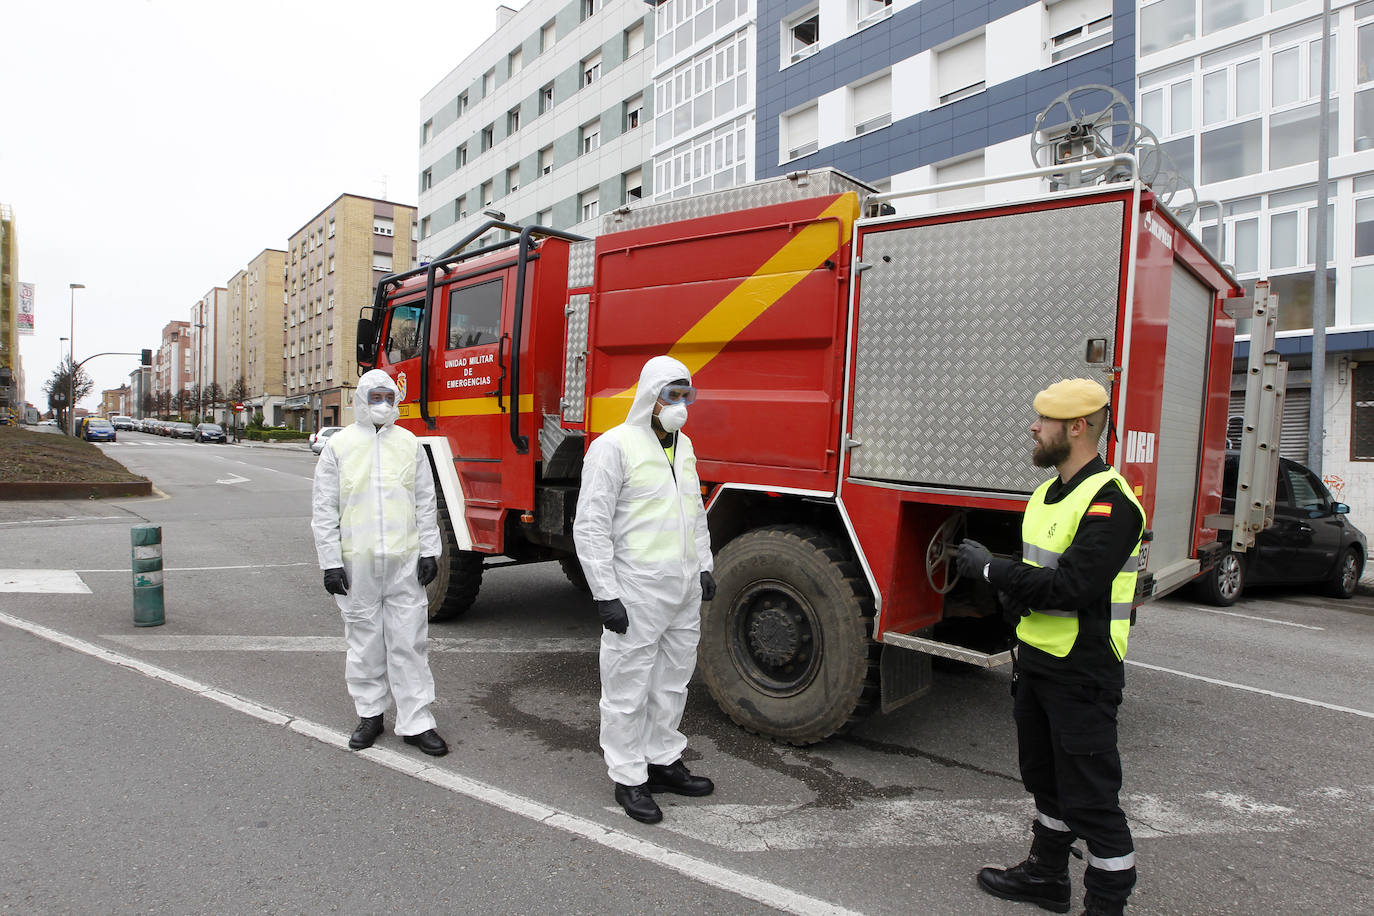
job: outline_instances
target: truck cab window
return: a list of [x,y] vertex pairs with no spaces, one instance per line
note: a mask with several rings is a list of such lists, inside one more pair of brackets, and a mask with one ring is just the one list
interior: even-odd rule
[[421,350],[422,321],[421,323],[422,309],[419,305],[403,305],[392,309],[388,330],[386,347],[388,362],[397,363],[418,356]]
[[453,350],[494,343],[499,339],[502,293],[502,280],[498,279],[454,290],[449,301],[449,317],[447,339],[447,348]]

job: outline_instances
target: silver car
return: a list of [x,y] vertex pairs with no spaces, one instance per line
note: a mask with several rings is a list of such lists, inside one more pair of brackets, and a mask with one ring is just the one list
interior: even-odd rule
[[322,428],[310,436],[310,446],[311,450],[315,455],[319,455],[322,451],[328,438],[344,428],[336,425]]

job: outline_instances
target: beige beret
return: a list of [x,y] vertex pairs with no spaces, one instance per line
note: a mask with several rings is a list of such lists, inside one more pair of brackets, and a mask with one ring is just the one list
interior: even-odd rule
[[1105,406],[1109,400],[1108,391],[1099,383],[1088,378],[1062,379],[1037,393],[1033,401],[1033,407],[1039,415],[1047,418],[1065,420],[1088,416]]

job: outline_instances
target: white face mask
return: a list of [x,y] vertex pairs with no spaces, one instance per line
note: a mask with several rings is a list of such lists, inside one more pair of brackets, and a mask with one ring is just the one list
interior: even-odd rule
[[399,416],[399,409],[395,406],[382,401],[381,403],[369,405],[368,412],[369,420],[374,424],[380,426],[392,424]]
[[675,432],[681,429],[687,420],[688,416],[688,411],[686,406],[682,404],[661,407],[657,418],[660,426],[667,432]]

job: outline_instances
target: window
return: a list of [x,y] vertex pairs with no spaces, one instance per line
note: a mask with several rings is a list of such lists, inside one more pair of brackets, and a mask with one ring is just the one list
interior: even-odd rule
[[645,28],[642,19],[624,32],[624,55],[627,59],[643,50],[645,46]]
[[676,138],[696,135],[712,120],[724,118],[734,111],[749,104],[747,81],[750,58],[747,33],[737,33],[701,51],[674,67],[672,71],[655,81],[655,129],[654,144],[668,144]]
[[494,144],[494,125],[489,125],[481,129],[480,143],[481,145],[481,151],[484,152],[491,149]]
[[518,106],[507,111],[507,135],[516,133],[520,128],[520,109]]
[[624,131],[634,130],[640,126],[643,110],[644,100],[642,92],[628,100],[624,104]]
[[[427,190],[432,188],[433,184],[433,178],[432,169],[426,169],[422,172],[421,181],[421,190]],[[295,261],[295,256],[293,251],[293,264]]]
[[599,215],[599,209],[598,192],[595,189],[584,192],[579,195],[579,208],[581,215],[581,219],[586,220],[594,218]]
[[535,225],[548,227],[551,226],[552,214],[552,209],[546,209],[537,212],[534,221]]
[[583,154],[589,153],[599,148],[600,144],[600,128],[599,119],[591,122],[581,128],[580,133],[580,147]]
[[540,150],[538,156],[538,161],[541,175],[546,175],[550,174],[553,168],[553,147],[549,146]]
[[425,121],[422,127],[422,135],[421,139],[422,145],[428,143],[432,140],[433,132],[433,119]]
[[819,11],[813,8],[784,23],[784,36],[783,59],[790,63],[794,63],[812,55],[819,49]]
[[[1298,108],[1272,113],[1270,117],[1270,134],[1269,139],[1270,169],[1276,169],[1317,160],[1320,118],[1319,102]],[[1330,104],[1328,124],[1331,151],[1337,150],[1338,116],[1336,101],[1332,100]]]
[[[937,165],[934,170],[934,183],[938,185],[965,181],[983,177],[985,167],[982,153],[977,155],[941,165]],[[936,205],[941,208],[958,206],[982,202],[984,198],[984,187],[975,187],[966,189],[939,192],[936,196]]]
[[492,206],[493,200],[493,180],[488,180],[480,185],[480,196],[481,204],[484,208]]
[[483,99],[490,96],[494,90],[495,86],[495,71],[493,69],[487,71],[482,78]]
[[462,195],[455,200],[454,209],[455,220],[460,220],[466,218],[468,214],[466,195]]
[[603,0],[582,0],[581,5],[581,20],[585,20],[593,15],[600,10]]
[[327,263],[328,265],[328,272],[332,274],[335,269],[335,258],[332,256],[330,256]]
[[507,193],[513,193],[519,189],[520,179],[520,170],[518,164],[507,169],[506,173],[507,187]]
[[624,174],[625,202],[642,199],[643,193],[642,169],[636,168]]
[[538,109],[540,115],[549,111],[554,107],[554,86],[552,82],[540,88],[539,94]]
[[862,29],[888,18],[892,12],[892,0],[855,0],[856,29]]
[[466,143],[457,147],[455,158],[456,162],[456,167],[461,168],[467,165],[468,159],[468,151]]
[[374,215],[373,228],[374,235],[394,236],[394,222],[392,218],[382,216]]
[[588,86],[600,78],[601,68],[601,55],[598,51],[597,53],[581,61],[582,79],[582,86]]
[[384,252],[374,252],[372,258],[372,266],[374,270],[380,270],[391,271],[393,262],[392,254]]
[[515,48],[508,56],[508,71],[510,76],[513,76],[523,68],[523,48]]
[[461,117],[467,112],[469,105],[469,95],[465,92],[459,95],[456,101],[456,116]]
[[332,216],[329,221],[328,228],[328,237],[333,238],[335,234],[335,220]]
[[938,103],[942,105],[976,94],[985,88],[985,39],[982,33],[937,52],[936,57]]
[[499,340],[503,280],[497,279],[472,286],[456,289],[451,293],[449,301],[449,318],[447,332],[447,349],[454,350],[495,343]]
[[813,104],[801,110],[790,114],[784,114],[781,119],[782,149],[787,151],[782,161],[799,158],[818,151],[818,106]]
[[1374,460],[1374,364],[1362,364],[1354,367],[1351,371],[1352,383],[1351,440],[1351,460]]
[[540,29],[540,49],[541,53],[549,50],[554,46],[556,39],[556,21],[550,20]]
[[1069,58],[1112,44],[1112,11],[1111,0],[1047,0],[1051,58],[1053,64]]
[[855,137],[891,124],[892,90],[890,74],[885,74],[852,89],[852,109]]
[[1204,35],[1258,18],[1265,13],[1265,0],[1202,0],[1202,30]]
[[1141,6],[1139,12],[1140,54],[1145,55],[1171,47],[1196,36],[1196,0],[1159,0],[1159,2]]
[[422,316],[422,307],[418,305],[404,305],[392,307],[386,337],[386,354],[389,362],[396,363],[418,356],[421,352]]
[[1201,158],[1200,181],[1206,184],[1258,173],[1262,170],[1261,158],[1261,120],[1255,119],[1203,132],[1201,136]]

